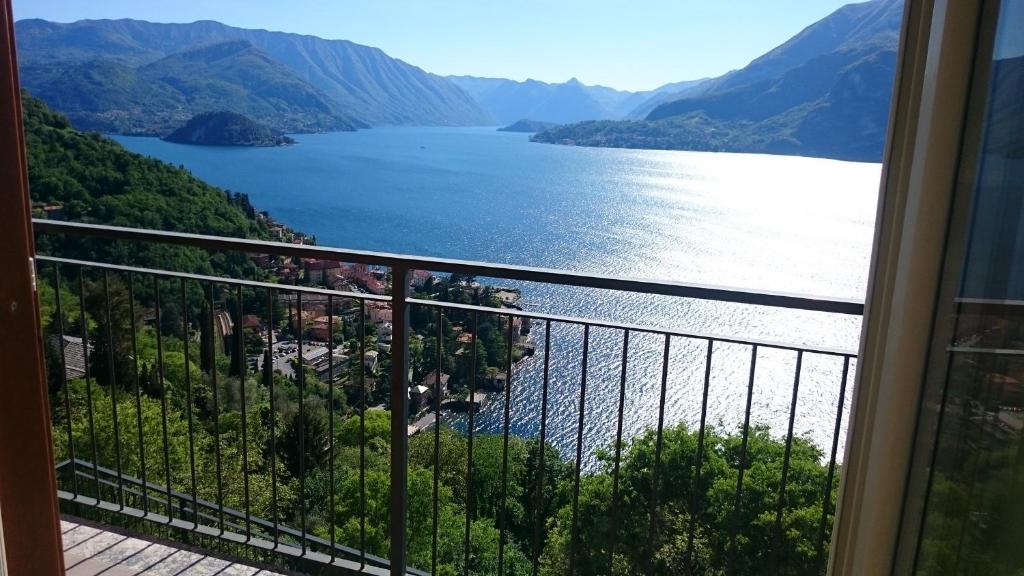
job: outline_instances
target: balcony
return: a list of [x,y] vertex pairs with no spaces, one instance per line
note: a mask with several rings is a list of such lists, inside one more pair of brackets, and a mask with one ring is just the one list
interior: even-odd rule
[[[558,574],[764,572],[765,565],[794,574],[823,574],[828,552],[855,352],[766,339],[560,314],[547,302],[515,303],[518,286],[558,286],[607,299],[623,293],[728,306],[741,315],[768,311],[858,319],[864,308],[859,302],[350,250],[39,220],[33,222],[41,246],[36,269],[42,296],[59,495],[66,513],[296,571],[380,574]],[[386,285],[378,295],[357,279],[330,287],[322,264],[300,284],[277,283],[267,263],[284,259],[344,263]],[[179,249],[206,256],[224,276],[202,275],[177,268]],[[126,265],[139,245],[169,255],[166,270]]]
[[85,524],[73,521],[62,520],[60,526],[66,570],[68,574],[76,576],[90,576],[103,574],[109,576],[129,576],[137,574],[146,574],[156,576],[169,576],[181,574],[199,575],[252,576],[282,576],[271,570],[235,563],[227,559],[210,556],[168,543],[158,543],[109,530],[105,526]]

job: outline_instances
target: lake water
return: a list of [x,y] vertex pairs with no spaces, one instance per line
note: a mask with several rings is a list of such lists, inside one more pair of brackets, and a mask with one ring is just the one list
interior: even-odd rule
[[[557,268],[614,275],[858,299],[864,296],[881,165],[784,156],[581,148],[529,143],[527,135],[484,128],[383,128],[349,133],[295,136],[299,145],[281,148],[219,148],[170,144],[153,138],[115,137],[131,150],[183,165],[208,183],[248,194],[255,205],[292,227],[315,235],[321,245]],[[791,344],[856,350],[860,317],[506,282],[523,288],[525,305],[531,310]],[[615,437],[623,334],[594,328],[587,385],[584,452],[592,466],[594,450]],[[580,382],[581,328],[556,324],[552,329],[548,437],[568,456],[575,452]],[[804,356],[795,429],[827,450],[832,441],[843,361],[834,357]],[[631,435],[657,423],[663,340],[653,335],[632,334],[628,353],[625,435]],[[743,421],[751,348],[716,343],[708,406],[709,422],[733,429]],[[778,436],[786,432],[796,354],[763,348],[758,353],[751,421],[769,424]],[[665,422],[697,423],[700,415],[706,344],[700,340],[672,340]],[[512,383],[512,432],[535,435],[539,427],[543,359],[540,353],[517,368]],[[479,431],[501,430],[503,403],[493,400],[478,418]],[[543,344],[543,325],[534,325],[534,340]]]

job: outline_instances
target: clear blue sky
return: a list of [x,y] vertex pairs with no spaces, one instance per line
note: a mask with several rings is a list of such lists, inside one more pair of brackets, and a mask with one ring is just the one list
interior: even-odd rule
[[600,84],[628,90],[650,89],[665,83],[716,75],[743,65],[851,0],[13,0],[16,18],[34,17],[64,22],[87,18],[134,18],[160,22],[189,22],[208,18],[234,26],[310,34],[331,39],[344,39],[381,48],[389,54],[435,73],[563,81],[574,76],[588,84]]

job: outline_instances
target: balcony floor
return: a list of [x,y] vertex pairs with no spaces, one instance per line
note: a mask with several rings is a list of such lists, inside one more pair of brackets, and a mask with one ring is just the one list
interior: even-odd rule
[[178,575],[199,576],[281,576],[281,574],[175,547],[107,531],[70,520],[62,520],[61,525],[66,571],[69,576],[129,576],[133,575],[174,576]]

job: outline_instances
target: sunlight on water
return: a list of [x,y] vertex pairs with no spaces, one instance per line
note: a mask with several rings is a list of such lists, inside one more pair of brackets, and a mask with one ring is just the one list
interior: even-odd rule
[[[127,148],[178,164],[216,185],[250,194],[255,205],[295,228],[315,234],[319,243],[334,246],[567,269],[624,276],[858,299],[865,289],[881,165],[784,156],[575,148],[528,143],[526,136],[483,129],[441,128],[394,128],[347,133],[297,136],[300,145],[276,149],[204,148],[171,144],[148,138],[117,137]],[[711,302],[502,282],[522,287],[529,310],[627,322],[664,328],[856,351],[861,318]],[[622,332],[593,330],[584,426],[587,466],[595,466],[594,451],[615,438]],[[575,453],[580,384],[581,328],[556,324],[552,333],[549,437],[567,456]],[[831,449],[843,360],[833,356],[805,355],[794,430],[813,439],[826,453]],[[638,333],[631,338],[627,367],[626,435],[657,424],[663,339]],[[708,422],[732,429],[743,421],[751,348],[716,343],[709,390]],[[666,422],[695,424],[700,420],[706,342],[675,338],[670,353],[670,376],[666,393]],[[758,353],[751,421],[766,423],[779,435],[786,433],[796,353],[762,348]],[[512,432],[535,435],[539,429],[543,360],[541,352],[518,367],[512,379]],[[478,419],[479,431],[501,431],[503,404],[495,397]],[[534,340],[543,343],[543,324],[534,324]],[[847,390],[844,412],[848,412],[852,385]]]

